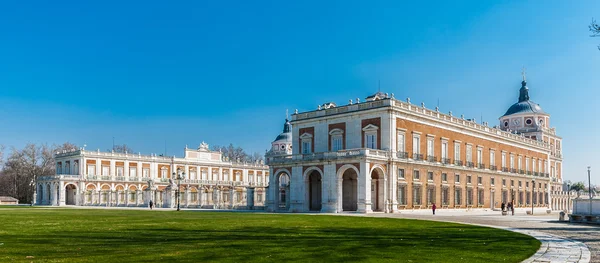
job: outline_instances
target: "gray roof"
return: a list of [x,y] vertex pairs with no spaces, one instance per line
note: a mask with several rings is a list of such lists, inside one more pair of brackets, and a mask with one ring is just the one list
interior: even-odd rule
[[5,202],[9,201],[11,202],[18,201],[18,199],[8,196],[0,196],[0,201],[4,201]]
[[525,113],[542,114],[546,114],[539,105],[529,100],[528,88],[524,79],[521,84],[520,92],[519,101],[511,106],[502,117],[515,114]]

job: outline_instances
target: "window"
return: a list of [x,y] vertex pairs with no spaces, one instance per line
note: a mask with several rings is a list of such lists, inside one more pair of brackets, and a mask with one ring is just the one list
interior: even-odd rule
[[397,200],[399,205],[405,205],[407,204],[406,199],[406,185],[399,185],[398,188],[398,193]]
[[461,204],[461,192],[462,192],[460,188],[456,188],[455,191],[455,204],[456,206],[460,206]]
[[413,136],[413,154],[420,154],[420,135],[416,134],[414,135]]
[[519,187],[522,187],[522,181],[519,181],[518,184]]
[[446,173],[442,173],[441,178],[442,176],[442,181],[445,182],[447,181],[447,174]]
[[514,155],[511,154],[510,157],[510,168],[512,169],[516,168],[514,166]]
[[502,158],[501,163],[503,168],[506,167],[506,153],[503,152],[501,158]]
[[484,190],[482,189],[478,189],[478,205],[484,205]]
[[495,185],[495,177],[494,179],[493,177],[489,179],[492,181],[490,181],[491,185]]
[[133,177],[133,178],[137,177],[137,168],[135,167],[130,167],[129,170],[129,177]]
[[472,162],[472,145],[467,145],[466,148],[466,161],[468,162]]
[[337,151],[342,150],[344,149],[343,142],[343,130],[339,129],[334,129],[329,132],[329,133],[331,137],[331,151]]
[[442,205],[448,205],[449,202],[448,198],[449,200],[449,188],[447,187],[443,187],[442,190],[441,195],[442,193]]
[[436,202],[436,197],[435,188],[433,187],[428,187],[427,190],[427,205],[429,205],[435,202]]
[[378,149],[377,140],[377,131],[380,128],[374,125],[370,124],[363,128],[363,129],[365,136],[364,138],[365,142],[366,148],[374,149]]
[[196,170],[190,170],[189,175],[190,179],[192,180],[196,180],[198,179],[197,176]]
[[123,176],[124,168],[122,167],[118,167],[116,168],[117,172],[117,176],[119,177],[122,177]]
[[150,177],[150,169],[148,168],[143,168],[142,173],[143,171],[143,177],[148,178]]
[[110,167],[108,166],[102,166],[102,175],[105,176],[109,176],[110,174]]
[[400,169],[402,168],[398,169],[398,179],[404,179],[405,177],[405,173],[404,169]]
[[405,147],[405,133],[403,132],[398,132],[397,151],[402,152],[406,152]]
[[507,202],[508,198],[508,191],[504,190],[502,192],[502,202],[506,204],[508,201]]
[[459,174],[455,174],[455,183],[460,183],[460,175]]
[[482,158],[482,154],[483,150],[482,148],[478,148],[477,151],[477,163],[479,164],[483,164]]
[[59,161],[56,165],[56,174],[62,174],[62,165]]
[[534,174],[536,171],[536,161],[534,158],[532,161],[532,166]]
[[467,183],[470,184],[472,183],[471,177],[472,179],[471,175],[467,175]]
[[529,187],[529,182],[526,182],[526,187]]
[[414,170],[413,173],[413,179],[417,180],[420,179],[420,175],[419,170]]
[[433,181],[433,172],[429,171],[431,172],[428,172],[428,180]]
[[539,172],[542,173],[543,171],[542,164],[542,160],[538,160],[539,168]]
[[502,179],[502,185],[505,186],[506,186],[506,179]]
[[495,152],[494,150],[490,150],[490,164],[491,166],[495,166]]
[[529,171],[529,164],[530,160],[529,157],[526,157],[525,160],[525,169],[528,173]]
[[65,164],[65,174],[70,174],[71,170],[70,172],[70,162],[67,161]]
[[302,151],[300,152],[303,154],[308,154],[312,153],[312,147],[313,135],[308,133],[305,133],[300,136],[301,144]]
[[421,205],[422,201],[422,190],[420,185],[417,185],[413,186],[413,204],[416,205]]
[[257,179],[259,183],[262,183],[263,182],[263,178],[262,175],[257,175]]
[[522,170],[522,158],[520,155],[518,158],[518,164],[517,168],[518,167],[517,169]]
[[366,136],[367,144],[367,148],[373,149],[377,149],[376,136],[376,134],[367,134]]
[[514,180],[511,180],[511,186],[515,187],[514,186]]
[[467,205],[473,205],[473,190],[469,188],[467,190],[467,197],[466,195],[467,201]]
[[336,151],[343,150],[342,142],[343,140],[341,135],[337,135],[332,137],[332,151]]
[[434,138],[430,137],[428,137],[427,140],[427,156],[434,156]]
[[448,145],[447,141],[442,141],[441,154],[442,155],[441,158],[446,159],[448,158]]
[[480,186],[482,183],[482,177],[478,176],[477,178],[477,182]]
[[88,165],[87,168],[87,174],[91,176],[97,175],[96,174],[96,166],[94,165]]
[[74,171],[72,172],[75,174],[79,174],[79,163],[77,162],[75,162],[73,168]]
[[455,141],[454,150],[455,148],[454,154],[454,158],[456,161],[460,161],[460,143],[456,142]]

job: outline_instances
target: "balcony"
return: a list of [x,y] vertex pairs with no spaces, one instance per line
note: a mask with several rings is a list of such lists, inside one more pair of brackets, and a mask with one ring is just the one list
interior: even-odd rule
[[481,163],[479,163],[478,166],[479,169],[485,169],[485,164]]
[[511,168],[510,171],[512,173],[517,173],[517,169],[513,168]]
[[497,171],[498,169],[499,168],[495,165],[490,165],[490,170]]
[[532,172],[531,171],[527,171],[527,175],[532,175]]
[[324,152],[303,154],[283,155],[273,156],[267,157],[267,165],[274,164],[278,164],[295,163],[305,161],[311,161],[315,160],[319,161],[326,160],[337,160],[341,159],[362,157],[379,158],[384,158],[388,159],[391,155],[390,151],[374,149],[361,148],[359,149],[353,149],[343,150],[332,152]]
[[449,158],[442,158],[441,160],[443,164],[450,164],[451,163],[451,159]]
[[125,181],[125,177],[123,176],[117,176],[115,179],[118,181]]
[[85,177],[89,180],[98,180],[98,176],[94,175],[88,175]]
[[413,159],[417,161],[422,161],[423,159],[423,154],[413,153]]
[[545,173],[545,177],[548,178],[549,178],[549,173]]
[[463,165],[463,161],[459,160],[455,160],[454,163],[456,166],[462,166]]
[[140,179],[144,182],[146,182],[150,180],[152,179],[149,177],[143,177]]
[[539,176],[539,173],[538,172],[534,172],[534,176]]
[[139,178],[137,177],[129,177],[129,181],[138,181]]
[[505,167],[502,167],[502,172],[509,172],[509,168]]
[[437,157],[430,155],[427,156],[427,161],[430,162],[437,162]]
[[476,167],[474,166],[476,165],[472,162],[467,162],[467,167],[472,168]]
[[519,174],[525,174],[525,171],[523,170],[519,170]]
[[408,153],[406,152],[397,152],[397,157],[401,159],[407,159],[408,157]]
[[101,176],[101,180],[111,180],[111,176]]

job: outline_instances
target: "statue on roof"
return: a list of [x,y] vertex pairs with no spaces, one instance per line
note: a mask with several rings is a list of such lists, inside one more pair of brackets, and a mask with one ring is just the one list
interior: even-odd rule
[[200,151],[209,151],[209,145],[203,141],[200,145],[198,149]]

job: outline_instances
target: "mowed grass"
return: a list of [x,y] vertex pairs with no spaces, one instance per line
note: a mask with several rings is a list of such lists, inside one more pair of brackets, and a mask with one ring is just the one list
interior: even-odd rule
[[540,246],[540,242],[529,236],[503,230],[450,223],[415,220],[342,216],[213,212],[80,209],[31,209],[0,207],[0,262],[218,262],[363,262],[519,262],[533,255]]

